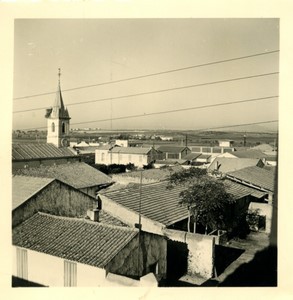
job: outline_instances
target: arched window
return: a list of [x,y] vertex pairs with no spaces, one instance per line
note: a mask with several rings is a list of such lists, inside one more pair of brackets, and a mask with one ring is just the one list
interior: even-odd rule
[[65,133],[65,123],[63,121],[62,126],[62,133]]
[[55,132],[55,123],[53,122],[51,126],[52,133],[53,132]]

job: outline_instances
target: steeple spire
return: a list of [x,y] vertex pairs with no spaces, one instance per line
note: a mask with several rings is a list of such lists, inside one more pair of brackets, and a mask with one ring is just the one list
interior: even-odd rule
[[61,72],[61,68],[58,68],[58,75],[59,79],[58,77],[58,84],[60,88],[60,82]]
[[66,138],[68,137],[69,133],[70,121],[70,117],[67,109],[64,105],[62,96],[60,80],[61,74],[61,70],[62,69],[58,68],[58,85],[56,93],[56,97],[54,103],[52,107],[46,110],[47,125],[47,143],[52,143],[58,147],[63,147],[67,146]]

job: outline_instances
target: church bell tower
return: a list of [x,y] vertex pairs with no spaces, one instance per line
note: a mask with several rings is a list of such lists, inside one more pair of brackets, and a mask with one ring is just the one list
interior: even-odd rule
[[70,119],[69,114],[67,109],[64,105],[61,91],[60,82],[61,72],[59,67],[58,72],[58,86],[55,100],[54,105],[50,108],[46,110],[47,126],[47,143],[53,143],[57,148],[64,147],[69,147],[69,139],[68,141],[69,133]]

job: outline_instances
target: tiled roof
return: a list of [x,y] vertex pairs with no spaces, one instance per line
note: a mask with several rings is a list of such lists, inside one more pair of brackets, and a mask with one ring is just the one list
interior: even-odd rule
[[122,226],[126,226],[127,228],[127,225],[121,221],[114,217],[110,214],[106,212],[102,209],[99,212],[99,222],[102,223],[111,225]]
[[227,173],[227,177],[233,179],[233,178],[250,183],[261,188],[262,188],[266,189],[270,191],[274,191],[275,179],[275,174],[273,171],[257,167],[249,167],[236,171]]
[[13,161],[22,160],[26,160],[42,158],[54,158],[71,157],[75,157],[76,155],[68,148],[58,148],[52,144],[45,144],[47,143],[41,144],[36,143],[34,144],[12,144],[12,159]]
[[233,180],[225,179],[224,182],[227,192],[228,192],[234,196],[236,200],[246,196],[251,195],[257,198],[260,198],[266,195],[268,193],[258,191],[254,189],[238,183],[231,181]]
[[36,177],[20,176],[13,176],[12,179],[12,209],[14,209],[29,199],[34,195],[44,188],[53,181],[55,180],[51,178],[40,178]]
[[151,148],[133,147],[116,147],[111,150],[112,154],[113,153],[134,154],[148,154],[151,150]]
[[14,174],[31,176],[38,177],[46,177],[59,179],[61,181],[78,189],[88,187],[97,186],[103,184],[110,183],[113,181],[110,177],[96,169],[82,162],[77,162],[75,163],[71,163],[56,165],[42,166],[35,168],[20,169],[14,172],[16,173]]
[[166,179],[167,177],[176,172],[182,171],[184,167],[180,166],[173,166],[175,167],[170,167],[159,169],[151,169],[140,171],[136,171],[125,173],[119,174],[119,176],[124,177],[140,178],[141,174],[143,179],[151,179],[161,181]]
[[[185,206],[184,208],[178,204],[179,198],[179,193],[184,189],[178,186],[172,189],[166,189],[167,182],[161,182],[159,183],[149,184],[141,186],[141,215],[163,224],[167,226],[175,223],[188,217],[188,212]],[[103,195],[123,206],[138,213],[139,212],[140,190],[138,186],[125,189],[107,192],[104,192]]]
[[219,168],[219,172],[225,173],[234,171],[251,166],[255,166],[259,163],[259,159],[239,158],[234,158],[218,157],[214,159],[214,160],[208,168],[208,171],[213,171],[217,169],[217,166],[221,166]]
[[246,158],[257,159],[261,159],[266,157],[266,154],[265,154],[259,150],[247,149],[249,150],[235,151],[232,154],[237,157],[240,158]]
[[[181,186],[177,186],[172,189],[166,189],[167,181],[157,183],[140,186],[142,191],[141,198],[141,215],[142,215],[152,220],[163,224],[166,226],[173,224],[188,217],[188,212],[186,208],[181,206],[178,204],[180,192],[185,188]],[[139,212],[140,190],[139,186],[134,187],[126,188],[120,190],[108,191],[110,192],[104,191],[103,195],[123,206],[138,213]],[[256,191],[252,188],[247,187],[230,180],[225,180],[224,183],[227,189],[227,192],[231,193],[237,200],[248,195],[252,195],[259,198],[267,194]]]
[[163,152],[174,153],[180,153],[187,148],[187,149],[191,150],[188,147],[184,146],[177,146],[167,145],[163,145],[159,147],[158,146],[158,150]]
[[25,248],[69,260],[97,267],[103,268],[138,234],[138,230],[129,228],[103,224],[95,222],[78,219],[61,217],[54,216],[42,213],[37,213],[29,219],[25,221],[13,229],[13,245]]

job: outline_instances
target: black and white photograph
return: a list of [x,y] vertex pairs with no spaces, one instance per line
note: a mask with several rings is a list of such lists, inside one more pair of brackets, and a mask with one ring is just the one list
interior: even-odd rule
[[199,288],[275,288],[279,287],[279,224],[278,203],[283,200],[279,193],[280,129],[280,89],[281,21],[279,17],[259,17],[250,18],[198,17],[142,18],[131,17],[91,18],[17,18],[13,19],[13,48],[11,116],[10,172],[5,175],[11,178],[11,202],[9,206],[11,246],[11,262],[10,287],[14,290],[50,287],[116,288],[129,287],[195,291]]

